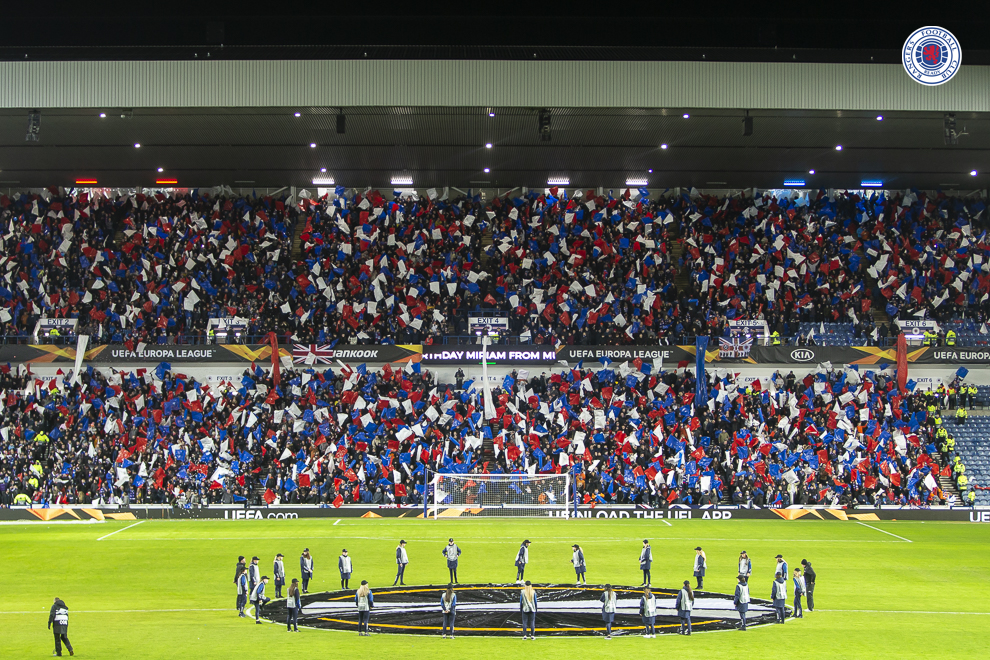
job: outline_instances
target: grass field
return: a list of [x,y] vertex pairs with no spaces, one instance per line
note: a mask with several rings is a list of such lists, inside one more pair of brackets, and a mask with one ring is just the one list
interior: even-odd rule
[[[798,521],[673,521],[500,519],[436,521],[369,519],[275,521],[184,521],[112,522],[88,525],[35,524],[0,526],[0,659],[50,657],[54,645],[46,623],[53,596],[63,597],[70,609],[69,636],[80,658],[308,658],[319,654],[347,658],[501,657],[525,653],[544,658],[612,658],[654,653],[711,659],[772,655],[805,658],[896,658],[930,655],[942,658],[990,657],[990,526],[961,523]],[[510,582],[515,578],[514,556],[523,537],[533,540],[527,577],[539,582],[571,582],[570,544],[578,541],[586,553],[589,582],[636,585],[640,582],[637,560],[642,538],[650,538],[654,549],[654,586],[674,587],[690,577],[694,546],[705,546],[709,565],[706,589],[732,593],[738,551],[746,549],[753,560],[752,595],[768,599],[775,555],[780,551],[792,567],[807,557],[817,569],[816,611],[782,626],[698,634],[691,637],[542,639],[525,643],[517,639],[440,638],[381,634],[366,638],[343,632],[310,629],[290,636],[282,626],[262,625],[236,617],[233,571],[237,555],[260,556],[263,572],[270,573],[273,555],[284,552],[288,577],[298,577],[298,555],[309,546],[317,564],[312,592],[339,588],[336,558],[344,546],[355,559],[354,585],[366,578],[373,587],[392,584],[394,548],[399,537],[408,540],[407,584],[445,584],[448,575],[440,551],[452,535],[464,551],[460,572],[461,582]]]

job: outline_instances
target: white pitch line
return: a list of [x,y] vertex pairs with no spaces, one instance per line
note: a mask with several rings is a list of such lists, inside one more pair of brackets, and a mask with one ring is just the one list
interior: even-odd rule
[[673,527],[673,525],[669,522],[666,520],[661,518],[660,520],[669,527]]
[[856,521],[861,525],[896,538],[900,539],[905,542],[914,543],[910,539],[894,534],[873,526],[867,524],[860,521]]
[[337,519],[333,525],[334,526],[335,526],[341,522],[341,519]]
[[115,531],[101,537],[96,540],[101,541],[110,537],[118,533],[126,530],[143,523],[146,520],[141,520],[130,525],[126,527]]
[[[650,540],[687,542],[694,543],[700,541],[740,541],[766,543],[845,543],[890,544],[902,542],[896,541],[853,539],[809,539],[745,538],[714,538],[699,536],[671,537],[662,537],[650,536]],[[123,542],[208,541],[269,541],[300,540],[301,536],[273,536],[253,537],[240,536],[236,537],[148,537],[116,539]],[[349,539],[382,541],[394,540],[394,536],[352,536],[348,535],[318,536],[305,535],[305,539],[321,539],[344,540]],[[502,537],[510,540],[474,539],[471,543],[490,544],[519,544],[518,536]],[[584,543],[613,542],[630,542],[630,538],[589,538]],[[448,536],[440,537],[408,537],[420,542],[446,542]],[[532,537],[544,541],[566,540],[572,542],[574,535],[564,537]]]
[[[73,610],[74,613],[98,613],[102,614],[125,613],[151,613],[174,612],[191,612],[214,611],[227,611],[231,608],[183,608],[179,609],[136,609],[114,610]],[[39,610],[37,611],[0,611],[0,615],[11,615],[38,614],[47,612],[50,610]]]
[[936,615],[944,614],[947,615],[986,615],[990,616],[990,612],[974,612],[952,611],[921,611],[899,610],[878,610],[856,609],[844,609],[838,610],[834,609],[820,610],[815,611],[830,612],[836,612],[841,613],[845,612],[860,613],[902,614],[913,614]]

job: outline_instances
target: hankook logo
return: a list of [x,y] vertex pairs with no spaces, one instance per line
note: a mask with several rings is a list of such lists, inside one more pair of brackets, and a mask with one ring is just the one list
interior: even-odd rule
[[796,349],[791,352],[791,357],[794,361],[803,362],[812,361],[815,357],[814,351],[807,349]]

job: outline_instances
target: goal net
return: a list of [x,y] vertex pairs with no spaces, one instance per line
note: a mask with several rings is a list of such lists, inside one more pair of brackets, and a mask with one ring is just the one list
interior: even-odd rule
[[526,474],[460,474],[434,473],[428,482],[429,486],[424,508],[424,516],[429,518],[457,517],[466,514],[486,516],[520,517],[537,516],[568,517],[571,500],[571,482],[569,474],[530,475]]

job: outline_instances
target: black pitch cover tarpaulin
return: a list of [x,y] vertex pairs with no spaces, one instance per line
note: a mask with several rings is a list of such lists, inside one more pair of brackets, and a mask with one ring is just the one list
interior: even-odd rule
[[[482,636],[521,636],[522,628],[519,603],[521,586],[514,584],[459,584],[454,587],[457,598],[455,629],[457,635]],[[536,621],[536,635],[563,636],[604,635],[600,598],[604,585],[581,586],[553,584],[535,584],[538,606]],[[442,623],[440,600],[445,585],[387,587],[373,590],[374,604],[369,629],[377,633],[395,634],[440,635]],[[319,628],[356,632],[358,620],[354,590],[303,594],[299,625]],[[695,600],[692,624],[695,631],[731,629],[740,621],[730,595],[695,590]],[[612,635],[642,634],[643,626],[638,606],[644,590],[640,587],[615,586],[617,609],[612,629]],[[653,593],[657,600],[656,628],[658,633],[676,633],[679,623],[674,607],[678,589],[654,588]],[[747,625],[773,624],[775,617],[770,601],[752,598],[747,619]],[[278,600],[266,606],[263,616],[277,623],[286,621],[285,600]]]

